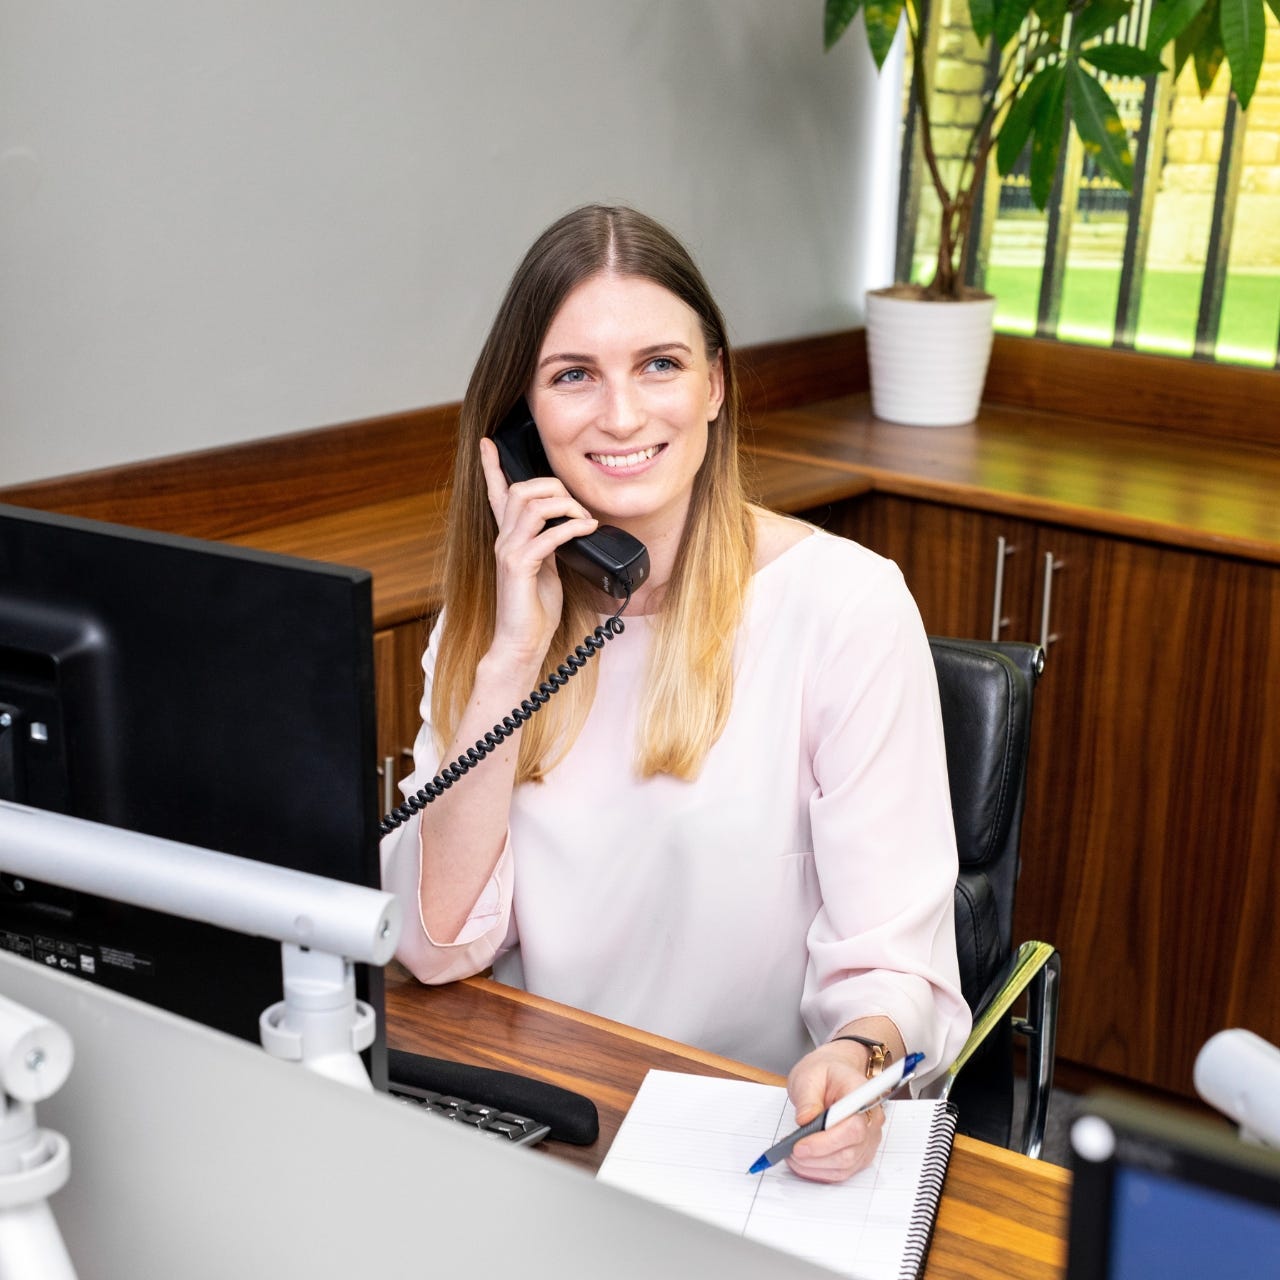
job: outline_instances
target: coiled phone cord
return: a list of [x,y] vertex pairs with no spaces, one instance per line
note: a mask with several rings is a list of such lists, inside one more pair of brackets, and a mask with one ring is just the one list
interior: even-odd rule
[[617,612],[596,628],[533,692],[461,756],[435,776],[433,780],[382,818],[379,827],[379,835],[385,835],[401,825],[446,791],[509,737],[537,711],[611,639],[626,629],[621,617],[631,599],[629,590]]

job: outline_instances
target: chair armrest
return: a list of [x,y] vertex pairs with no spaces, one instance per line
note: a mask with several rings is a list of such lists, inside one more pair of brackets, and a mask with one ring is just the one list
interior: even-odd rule
[[1022,943],[984,996],[974,1014],[972,1032],[946,1074],[940,1096],[947,1099],[960,1072],[997,1025],[1009,1014],[1016,1000],[1028,989],[1028,1018],[1014,1020],[1014,1029],[1030,1040],[1026,1105],[1024,1113],[1021,1149],[1027,1155],[1038,1157],[1042,1146],[1052,1079],[1061,959],[1053,945],[1035,940]]

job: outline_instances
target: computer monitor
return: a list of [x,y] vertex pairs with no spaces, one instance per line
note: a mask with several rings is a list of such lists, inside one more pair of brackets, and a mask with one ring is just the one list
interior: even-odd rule
[[[379,887],[371,578],[365,571],[49,513],[0,505],[0,798],[371,887]],[[0,870],[0,947],[248,1040],[258,1041],[258,1015],[282,996],[279,944],[17,878]],[[365,1062],[377,1088],[386,1084],[381,970],[360,969],[357,994],[374,1007],[381,1030]]]
[[1254,1274],[1263,1259],[1280,1260],[1280,1152],[1243,1142],[1231,1127],[1158,1104],[1097,1094],[1087,1099],[1071,1129],[1073,1179],[1069,1231],[1068,1280],[1164,1280],[1171,1276],[1202,1280],[1235,1274]]

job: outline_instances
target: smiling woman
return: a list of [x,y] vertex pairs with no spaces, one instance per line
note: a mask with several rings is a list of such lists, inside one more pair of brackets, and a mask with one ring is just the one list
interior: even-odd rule
[[[723,320],[694,263],[670,233],[633,210],[593,206],[568,214],[539,237],[516,273],[481,352],[461,412],[449,525],[444,606],[424,658],[423,722],[405,795],[417,793],[444,761],[468,758],[459,785],[385,838],[383,880],[410,908],[399,957],[424,982],[444,982],[493,966],[497,978],[612,1018],[790,1075],[789,1088],[802,1122],[909,1048],[928,1057],[922,1085],[945,1069],[963,1042],[970,1018],[959,991],[952,899],[957,868],[934,666],[918,613],[895,566],[852,543],[748,504],[739,478],[736,382]],[[556,550],[607,521],[648,544],[651,573],[636,589],[628,624],[534,717],[507,716],[614,605],[588,580],[558,571]],[[884,1118],[873,1111],[798,1143],[789,1162],[804,1177],[836,1182],[868,1164]],[[524,398],[553,473],[508,481],[491,435]]]
[[724,398],[722,353],[710,356],[694,310],[666,289],[646,278],[603,272],[583,282],[568,296],[547,330],[529,399],[551,466],[566,488],[598,519],[625,528],[649,547],[652,568],[647,595],[634,601],[638,612],[647,612],[670,579],[696,477],[706,455],[709,425],[717,416]]

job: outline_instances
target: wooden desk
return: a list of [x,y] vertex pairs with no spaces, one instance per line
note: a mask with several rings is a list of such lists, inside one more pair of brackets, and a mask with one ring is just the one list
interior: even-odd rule
[[[392,965],[388,970],[386,1005],[389,1043],[394,1047],[530,1075],[587,1095],[598,1105],[601,1137],[589,1148],[546,1141],[540,1149],[593,1173],[601,1163],[648,1068],[655,1068],[780,1083],[778,1076],[480,978],[436,988],[423,987]],[[960,1277],[997,1280],[1051,1280],[1064,1274],[1069,1180],[1068,1171],[959,1136],[954,1148],[926,1272],[927,1280],[952,1280]]]

